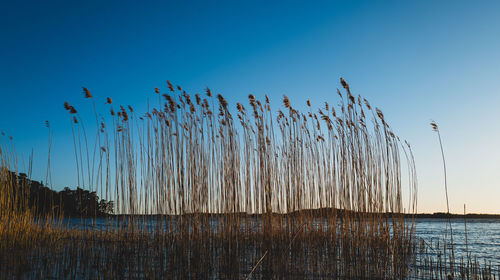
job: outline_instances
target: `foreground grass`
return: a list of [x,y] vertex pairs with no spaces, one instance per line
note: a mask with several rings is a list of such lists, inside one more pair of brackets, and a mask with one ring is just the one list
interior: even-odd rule
[[[249,275],[253,279],[266,279],[270,278],[293,279],[448,279],[452,273],[449,262],[430,253],[434,250],[445,251],[441,245],[410,242],[400,244],[390,233],[381,231],[368,239],[369,234],[357,235],[360,229],[352,228],[353,234],[342,235],[339,227],[336,232],[320,227],[312,229],[303,228],[275,230],[270,238],[253,229],[259,224],[259,217],[245,217],[247,226],[233,232],[225,231],[220,232],[214,227],[205,231],[193,231],[189,235],[181,234],[180,228],[167,230],[141,228],[144,222],[141,218],[134,227],[131,219],[126,227],[105,230],[87,229],[71,229],[62,225],[31,223],[21,218],[7,225],[2,222],[0,256],[0,279],[139,279],[169,279],[173,278],[192,279],[246,279]],[[453,279],[496,279],[499,270],[471,260],[454,260]],[[165,223],[176,223],[172,218],[164,218]]]
[[[2,251],[0,277],[7,278],[13,277],[69,279],[120,278],[132,279],[136,278],[159,279],[174,277],[196,279],[238,279],[247,277],[261,258],[265,256],[264,262],[252,272],[252,278],[257,279],[273,277],[302,279],[307,278],[357,278],[370,279],[403,278],[407,272],[405,268],[408,264],[403,262],[411,259],[411,252],[406,250],[410,248],[409,244],[399,244],[387,233],[381,232],[377,234],[377,238],[366,238],[370,235],[348,235],[334,234],[325,227],[316,229],[296,228],[291,230],[287,228],[275,229],[270,237],[255,229],[256,217],[248,217],[248,228],[232,231],[216,232],[215,228],[186,235],[177,231],[146,231],[130,226],[126,228],[105,231],[70,229],[59,227],[39,225],[27,225],[23,228],[2,231]],[[395,262],[391,261],[394,255],[399,255]],[[360,249],[371,248],[369,252]],[[355,225],[351,231],[356,232]]]
[[[179,86],[167,82],[169,93],[162,93],[155,87],[159,104],[141,117],[130,106],[114,107],[112,99],[107,97],[111,120],[107,122],[99,117],[92,94],[84,87],[84,97],[91,100],[95,113],[95,137],[91,136],[75,107],[66,102],[64,106],[70,116],[74,142],[78,185],[116,202],[115,213],[131,215],[125,227],[97,229],[74,229],[50,219],[35,219],[26,200],[27,194],[17,191],[21,182],[8,176],[0,176],[0,278],[145,279],[183,278],[192,279],[285,278],[390,279],[423,278],[438,271],[441,278],[459,274],[458,267],[447,259],[435,266],[415,239],[414,219],[404,219],[404,214],[416,212],[416,171],[410,146],[394,134],[380,109],[371,107],[368,101],[352,94],[348,84],[341,78],[343,93],[338,90],[339,102],[336,107],[326,103],[316,112],[308,99],[306,112],[302,113],[294,107],[288,97],[283,97],[283,109],[273,116],[269,98],[261,102],[253,95],[249,96],[250,111],[237,102],[235,119],[223,95],[213,96],[208,88],[204,97],[196,93],[193,98]],[[2,175],[17,168],[17,154],[5,144],[0,151]],[[492,276],[479,269],[468,266],[469,276],[486,278]],[[159,215],[152,227],[137,215]],[[318,217],[312,209],[331,209]],[[403,166],[408,175],[402,177]],[[403,178],[409,183],[403,188]],[[391,220],[385,213],[393,213]]]

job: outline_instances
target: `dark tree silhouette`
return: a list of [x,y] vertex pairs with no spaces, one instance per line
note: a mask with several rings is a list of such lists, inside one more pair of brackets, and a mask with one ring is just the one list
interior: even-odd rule
[[[9,176],[8,180],[4,180],[4,182],[10,182],[13,186],[13,195],[21,194],[25,197],[29,207],[37,216],[52,215],[57,215],[62,214],[67,217],[98,217],[114,214],[114,202],[108,201],[99,198],[96,192],[91,192],[78,187],[74,190],[66,187],[60,192],[55,191],[43,185],[43,183],[29,179],[25,173],[19,173],[19,175],[10,171],[3,176]],[[20,199],[18,203],[22,203]]]

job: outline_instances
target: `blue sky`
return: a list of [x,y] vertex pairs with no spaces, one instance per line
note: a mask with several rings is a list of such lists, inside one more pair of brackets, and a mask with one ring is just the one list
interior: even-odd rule
[[[500,51],[500,1],[288,1],[168,1],[140,3],[136,1],[4,1],[0,10],[0,95],[0,130],[14,137],[18,153],[26,158],[34,148],[34,178],[44,180],[47,157],[48,139],[44,122],[49,119],[54,131],[52,162],[53,184],[56,189],[76,185],[70,124],[62,105],[65,100],[82,109],[89,107],[82,98],[81,86],[89,87],[97,100],[110,96],[118,103],[131,104],[143,111],[156,86],[164,88],[167,78],[191,92],[200,92],[207,86],[222,94],[233,104],[252,93],[258,96],[269,95],[276,109],[281,105],[281,95],[286,94],[295,104],[304,104],[308,98],[318,106],[324,101],[337,101],[334,93],[342,76],[346,79],[355,93],[364,96],[374,105],[381,108],[397,134],[411,142],[416,158],[419,186],[419,209],[424,212],[446,211],[439,146],[436,137],[428,123],[433,118],[440,126],[447,158],[451,211],[462,212],[464,203],[471,212],[500,213],[500,124]],[[83,111],[91,119],[93,113]],[[104,104],[97,104],[104,111]]]

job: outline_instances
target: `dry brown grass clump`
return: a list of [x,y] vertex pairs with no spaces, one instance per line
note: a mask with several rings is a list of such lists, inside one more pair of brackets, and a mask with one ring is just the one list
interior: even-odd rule
[[[107,121],[99,117],[93,97],[88,88],[83,88],[84,97],[91,100],[95,113],[95,137],[88,135],[81,117],[73,106],[66,102],[63,107],[70,113],[79,186],[98,192],[101,197],[116,202],[116,212],[123,215],[109,218],[100,229],[71,229],[48,218],[37,223],[23,206],[22,194],[14,195],[13,185],[2,180],[0,206],[16,205],[16,209],[0,212],[1,253],[16,252],[10,262],[1,257],[0,276],[24,275],[28,277],[83,278],[186,278],[195,279],[218,278],[286,278],[397,279],[423,275],[415,271],[418,264],[413,219],[404,219],[404,213],[415,213],[417,188],[415,166],[410,145],[395,135],[380,109],[373,109],[367,100],[353,95],[346,80],[340,79],[345,92],[337,91],[340,98],[337,107],[325,102],[323,107],[314,111],[308,99],[306,112],[300,112],[287,96],[283,96],[283,108],[273,112],[268,96],[262,101],[249,94],[249,108],[238,102],[234,113],[227,99],[207,88],[205,96],[195,93],[194,98],[180,87],[167,81],[167,93],[155,88],[158,99],[157,106],[140,116],[129,106],[115,106],[110,96],[105,99],[111,113]],[[408,184],[403,188],[402,167],[407,171]],[[3,153],[2,166],[12,168],[5,161],[12,157]]]

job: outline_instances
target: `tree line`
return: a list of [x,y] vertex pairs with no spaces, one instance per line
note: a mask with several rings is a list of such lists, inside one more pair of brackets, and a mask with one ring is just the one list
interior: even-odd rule
[[[41,182],[29,179],[25,173],[17,173],[10,171],[0,173],[0,176],[8,176],[8,178],[3,178],[2,182],[12,184],[12,195],[19,198],[16,203],[27,203],[30,209],[36,216],[57,215],[63,214],[66,217],[100,217],[114,214],[114,205],[113,201],[108,201],[100,198],[96,193],[78,187],[74,189],[66,187],[61,191],[56,191],[46,186]],[[10,195],[8,194],[0,194],[1,195]]]

